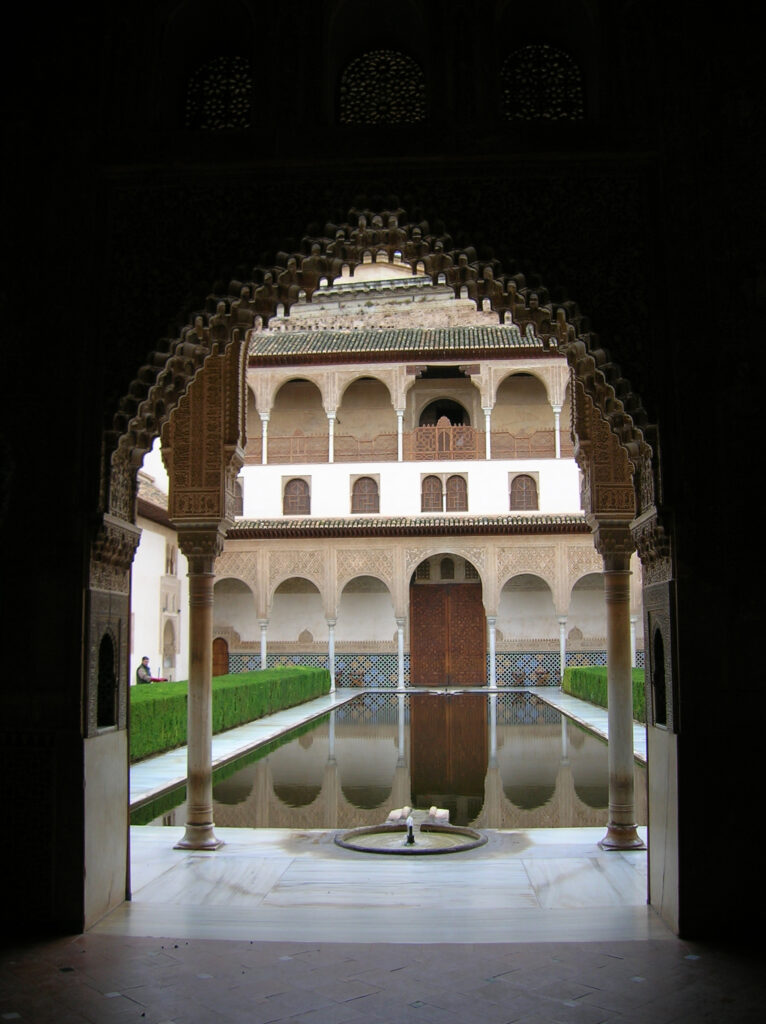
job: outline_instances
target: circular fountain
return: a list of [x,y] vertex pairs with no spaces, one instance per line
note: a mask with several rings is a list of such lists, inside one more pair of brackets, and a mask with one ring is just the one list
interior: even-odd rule
[[390,820],[382,825],[361,827],[335,835],[335,843],[341,847],[367,853],[418,855],[457,853],[477,848],[487,842],[487,836],[469,827],[455,826],[435,818],[433,807],[430,812],[412,812],[403,820]]

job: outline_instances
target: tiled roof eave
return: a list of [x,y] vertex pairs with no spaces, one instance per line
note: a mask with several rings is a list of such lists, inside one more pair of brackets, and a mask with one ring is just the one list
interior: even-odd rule
[[583,516],[570,514],[529,516],[514,515],[498,516],[457,516],[441,515],[410,517],[363,516],[344,518],[288,517],[281,519],[240,520],[227,531],[227,539],[245,539],[310,538],[356,536],[492,535],[589,534],[590,529]]

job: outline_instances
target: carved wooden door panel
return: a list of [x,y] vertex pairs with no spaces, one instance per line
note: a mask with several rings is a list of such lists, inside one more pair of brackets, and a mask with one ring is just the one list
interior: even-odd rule
[[450,686],[461,686],[484,685],[486,678],[486,640],[485,617],[481,596],[481,584],[464,583],[438,587],[448,591],[448,631],[449,639],[447,672]]
[[213,640],[213,655],[212,676],[229,675],[229,652],[227,642],[222,638],[218,637]]
[[410,676],[412,686],[461,686],[484,685],[486,680],[486,631],[480,584],[413,585],[410,591]]

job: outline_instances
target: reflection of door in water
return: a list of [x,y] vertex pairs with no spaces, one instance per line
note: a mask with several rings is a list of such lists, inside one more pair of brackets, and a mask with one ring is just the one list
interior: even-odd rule
[[412,686],[461,686],[484,685],[486,680],[486,636],[484,611],[480,583],[455,583],[451,584],[413,584],[410,589],[410,677]]
[[228,643],[221,637],[213,639],[213,657],[212,676],[229,675],[229,656]]

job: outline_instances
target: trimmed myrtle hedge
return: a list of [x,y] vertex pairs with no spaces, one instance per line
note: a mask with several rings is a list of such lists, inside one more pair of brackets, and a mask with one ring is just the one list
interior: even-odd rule
[[[213,678],[213,733],[218,733],[282,709],[300,704],[329,692],[330,679],[328,670],[310,667],[289,666]],[[185,744],[187,740],[187,681],[131,686],[130,691],[130,757],[132,762]]]
[[[607,667],[569,667],[565,669],[562,685],[562,690],[574,696],[603,707],[607,707]],[[644,724],[646,719],[645,712],[645,670],[640,668],[632,668],[633,707],[633,719]]]

